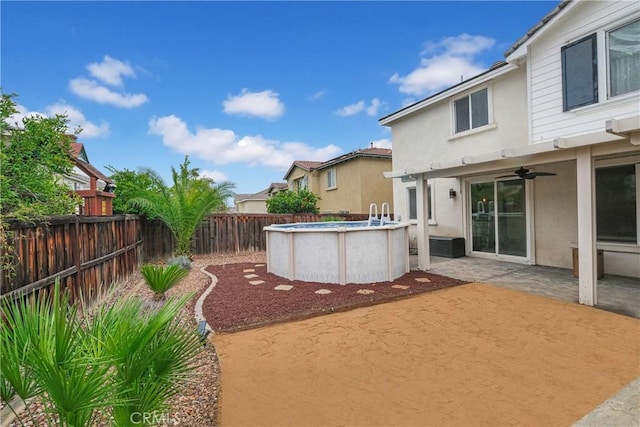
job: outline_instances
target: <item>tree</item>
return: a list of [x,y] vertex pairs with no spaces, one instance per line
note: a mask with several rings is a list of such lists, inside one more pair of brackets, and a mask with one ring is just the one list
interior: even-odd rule
[[207,215],[213,212],[226,210],[226,199],[233,195],[234,184],[229,182],[215,183],[212,179],[200,177],[198,168],[189,169],[190,162],[187,155],[178,170],[172,167],[172,173],[173,187],[167,187],[156,172],[148,171],[158,177],[158,189],[141,191],[138,195],[130,200],[130,204],[141,209],[144,213],[162,220],[172,232],[177,242],[176,256],[185,255],[191,257],[190,247],[193,236],[198,225]]
[[158,191],[162,186],[162,180],[155,172],[146,168],[138,168],[138,172],[127,169],[119,170],[112,166],[105,166],[111,173],[110,178],[114,181],[117,186],[115,192],[117,196],[113,201],[113,214],[143,214],[142,210],[130,204],[129,201],[134,198],[142,192],[151,191]]
[[63,114],[53,117],[35,116],[22,118],[22,126],[10,123],[10,117],[18,111],[14,99],[16,94],[1,94],[0,105],[0,212],[3,217],[15,217],[27,220],[49,215],[71,214],[80,203],[79,197],[72,192],[68,186],[61,181],[61,177],[69,174],[73,171],[74,163],[70,153],[71,138],[67,133],[68,120]]
[[315,194],[306,189],[301,189],[295,192],[286,190],[275,194],[266,201],[268,213],[312,213],[317,214],[319,211],[317,204],[319,197]]

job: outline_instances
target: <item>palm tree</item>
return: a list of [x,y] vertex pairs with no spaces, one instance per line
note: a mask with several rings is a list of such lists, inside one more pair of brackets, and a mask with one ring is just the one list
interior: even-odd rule
[[190,249],[192,238],[199,223],[210,213],[225,210],[227,206],[225,200],[233,195],[234,184],[230,182],[215,183],[212,179],[200,176],[198,168],[189,169],[190,159],[186,156],[178,171],[172,167],[172,173],[173,187],[167,187],[155,171],[147,170],[157,183],[158,190],[152,191],[148,190],[131,199],[129,203],[141,209],[150,216],[157,217],[167,225],[177,241],[175,256],[185,255],[191,257]]

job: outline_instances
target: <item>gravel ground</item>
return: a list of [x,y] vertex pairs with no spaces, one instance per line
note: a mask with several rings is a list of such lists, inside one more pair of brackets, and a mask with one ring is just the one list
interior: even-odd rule
[[[168,420],[164,425],[175,425],[193,427],[217,425],[219,382],[219,376],[220,372],[217,354],[213,345],[209,344],[200,355],[197,361],[198,368],[194,371],[192,380],[180,394],[171,399]],[[231,254],[204,256],[196,256],[191,270],[188,276],[172,289],[167,292],[167,296],[178,295],[194,292],[195,296],[192,300],[183,310],[181,315],[185,321],[191,322],[195,325],[193,310],[197,296],[209,285],[210,279],[200,269],[210,265],[219,265],[241,263],[258,263],[265,262],[265,252],[255,252],[255,253]],[[140,273],[136,272],[124,281],[116,284],[105,304],[120,298],[127,298],[133,296],[139,296],[151,301],[153,294],[145,285]],[[47,426],[46,419],[41,406],[33,402],[28,408],[35,416],[36,425]],[[7,423],[5,417],[6,411],[2,411],[3,416],[2,425],[17,426],[21,424],[15,422]],[[26,421],[24,426],[34,426],[34,422]]]

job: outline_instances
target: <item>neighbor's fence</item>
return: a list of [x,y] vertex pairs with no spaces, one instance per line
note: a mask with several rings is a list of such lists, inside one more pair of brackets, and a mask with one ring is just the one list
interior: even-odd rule
[[[212,214],[202,222],[196,231],[191,249],[192,253],[199,254],[233,253],[262,251],[266,250],[266,239],[263,228],[268,225],[301,222],[317,222],[336,215],[324,214]],[[169,258],[175,247],[175,243],[169,229],[160,221],[143,222],[144,243],[143,247],[144,259],[149,261]],[[369,216],[365,214],[342,214],[338,216],[346,221],[366,220]]]
[[[14,274],[4,271],[0,278],[0,288],[3,296],[50,288],[58,277],[63,287],[69,289],[73,299],[80,291],[91,298],[102,284],[108,284],[126,278],[143,263],[165,260],[171,256],[175,248],[175,241],[168,227],[158,220],[148,221],[136,215],[114,215],[110,216],[68,216],[52,217],[44,222],[34,224],[8,220],[14,259]],[[193,254],[208,254],[265,251],[266,240],[263,228],[267,225],[300,222],[320,222],[332,214],[213,214],[204,220],[195,233],[192,248]],[[341,214],[340,218],[348,221],[367,220],[368,214]]]
[[142,234],[141,219],[135,215],[95,216],[68,216],[50,217],[44,222],[30,223],[8,220],[9,242],[13,259],[13,269],[3,271],[0,286],[3,296],[49,288],[59,278],[63,288],[68,289],[73,299],[81,292],[89,298],[96,294],[100,285],[104,283],[108,284],[127,277],[138,267],[141,261]]

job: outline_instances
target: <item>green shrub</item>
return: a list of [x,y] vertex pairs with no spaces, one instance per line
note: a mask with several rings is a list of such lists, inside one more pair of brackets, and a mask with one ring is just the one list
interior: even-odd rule
[[154,301],[165,300],[165,292],[174,286],[183,278],[188,275],[188,270],[185,269],[178,265],[169,265],[165,267],[153,265],[145,265],[141,267],[141,272],[148,286],[154,293]]
[[321,222],[338,222],[345,221],[345,218],[337,216],[330,216],[332,215],[328,216],[322,217]]
[[167,264],[170,265],[177,265],[181,267],[186,270],[190,270],[192,266],[192,263],[188,256],[184,255],[179,255],[181,256],[174,257],[168,260]]
[[270,197],[266,202],[268,213],[312,213],[317,214],[319,210],[316,203],[321,199],[315,194],[306,189],[302,189],[297,191],[290,191],[288,190],[279,192]]
[[[180,391],[182,385],[193,368],[193,359],[203,347],[194,327],[174,320],[193,294],[169,300],[160,308],[156,310],[145,309],[143,301],[137,298],[129,298],[109,307],[104,306],[94,311],[91,316],[79,316],[76,307],[70,304],[68,294],[61,293],[57,282],[52,295],[2,301],[3,320],[0,324],[0,373],[2,400],[8,403],[14,393],[24,400],[32,398],[44,406],[48,425],[73,426],[90,426],[109,419],[116,425],[133,425],[133,412],[150,413],[166,410],[168,399]],[[27,405],[27,412],[19,415],[20,425],[29,417],[33,425],[37,424]]]

